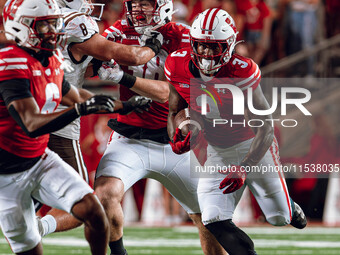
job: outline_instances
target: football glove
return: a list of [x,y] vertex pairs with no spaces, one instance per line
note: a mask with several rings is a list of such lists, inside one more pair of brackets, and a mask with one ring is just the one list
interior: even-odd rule
[[83,116],[95,113],[113,113],[114,111],[115,104],[114,103],[115,99],[113,97],[104,95],[96,95],[82,103],[76,103],[75,105],[75,109],[77,112],[79,116]]
[[223,192],[225,194],[231,193],[239,189],[243,186],[246,179],[247,174],[245,169],[244,166],[236,165],[230,165],[228,171],[219,171],[220,173],[228,175],[221,181],[219,188],[220,189],[227,187]]
[[119,30],[113,27],[109,27],[111,28],[105,30],[106,33],[107,31],[106,39],[107,39],[114,42],[120,42],[124,39],[126,39],[126,35],[124,34]]
[[120,68],[119,64],[112,59],[110,60],[112,61],[104,63],[98,70],[98,74],[100,79],[103,80],[107,80],[112,81],[118,84],[122,80],[124,73],[122,69]]
[[190,145],[191,131],[189,131],[187,135],[183,141],[181,139],[181,130],[178,128],[176,128],[176,131],[172,141],[169,142],[171,146],[173,151],[177,154],[182,154],[189,151],[190,149]]
[[126,115],[134,111],[141,113],[144,111],[148,111],[149,107],[150,108],[152,101],[151,99],[143,96],[132,96],[128,101],[122,102],[123,106],[123,108],[117,112],[122,115]]
[[139,42],[141,46],[145,46],[151,48],[155,53],[156,56],[159,52],[163,43],[163,36],[161,33],[151,29],[147,29],[144,33],[139,39]]

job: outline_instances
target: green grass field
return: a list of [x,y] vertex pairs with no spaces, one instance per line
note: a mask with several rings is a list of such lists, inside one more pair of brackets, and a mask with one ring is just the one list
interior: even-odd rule
[[[242,228],[245,232],[249,234],[254,241],[258,254],[270,255],[281,254],[279,255],[302,254],[327,255],[340,254],[340,228],[330,228],[312,227],[302,230],[298,230],[291,227],[276,228],[272,227],[256,227],[252,228]],[[189,226],[166,228],[132,227],[125,227],[124,242],[126,247],[130,255],[147,254],[172,255],[202,255],[199,242],[196,228]],[[76,254],[90,254],[88,246],[83,235],[82,228],[77,229],[69,232],[52,234],[44,238],[43,242],[45,254],[67,255]],[[1,233],[0,242],[0,255],[12,254],[8,244]]]

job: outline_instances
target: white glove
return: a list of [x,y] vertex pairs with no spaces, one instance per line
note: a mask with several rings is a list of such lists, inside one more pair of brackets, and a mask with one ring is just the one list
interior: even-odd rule
[[70,73],[74,72],[74,68],[72,66],[71,62],[68,60],[64,60],[61,66],[61,67],[64,71],[66,73]]
[[70,73],[74,72],[74,68],[73,68],[71,63],[68,59],[64,59],[64,58],[60,50],[61,49],[56,49],[58,50],[53,53],[54,55],[61,64],[60,68],[64,70],[65,73]]
[[106,39],[107,39],[111,41],[117,42],[121,42],[124,39],[126,39],[126,35],[124,34],[118,29],[114,27],[111,27],[105,30],[106,34],[107,32]]
[[147,29],[144,33],[139,39],[139,42],[141,46],[144,46],[148,44],[158,44],[161,46],[163,43],[163,35],[159,32],[152,29]]
[[112,81],[118,84],[121,80],[124,74],[124,72],[120,67],[118,63],[116,63],[112,58],[111,61],[103,64],[99,69],[98,72],[99,78],[102,80],[107,80]]

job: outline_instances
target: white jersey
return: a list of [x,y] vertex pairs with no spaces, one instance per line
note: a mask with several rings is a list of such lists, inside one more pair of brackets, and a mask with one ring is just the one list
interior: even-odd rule
[[[91,38],[94,34],[99,32],[98,26],[94,19],[84,13],[80,13],[71,9],[67,8],[61,8],[64,17],[65,27],[67,38],[67,46],[62,53],[63,53],[65,61],[66,61],[72,66],[74,70],[70,73],[65,73],[65,77],[68,82],[72,85],[79,88],[83,86],[85,78],[84,76],[88,65],[91,60],[92,60],[93,56],[84,56],[82,60],[78,62],[69,54],[68,49],[69,45],[76,43],[81,43]],[[54,134],[66,138],[75,140],[79,140],[80,134],[80,118],[74,121],[65,127],[52,134]],[[68,107],[60,105],[57,110],[62,110]]]

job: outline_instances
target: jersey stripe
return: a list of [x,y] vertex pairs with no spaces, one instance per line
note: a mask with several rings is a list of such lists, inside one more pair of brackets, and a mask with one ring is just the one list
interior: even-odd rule
[[0,67],[0,71],[7,70],[24,70],[28,69],[28,66],[26,65],[8,65],[6,66],[2,66]]
[[259,70],[258,66],[257,65],[255,72],[249,77],[248,78],[236,83],[236,86],[241,87],[253,79],[254,79],[254,78],[257,74]]
[[171,72],[165,67],[164,68],[165,74],[169,75],[170,76],[171,76]]
[[67,26],[70,21],[79,16],[86,15],[83,13],[79,13],[75,12],[73,13],[72,13],[66,16],[64,19],[65,26]]
[[0,64],[6,63],[21,62],[25,62],[25,63],[27,62],[27,58],[3,58],[5,59],[0,59]]
[[260,70],[257,65],[257,68],[255,72],[248,78],[247,79],[236,84],[241,90],[245,90],[250,87],[254,85],[255,84],[260,82],[261,74]]
[[171,79],[166,73],[165,76],[169,82],[170,80],[171,82]]

